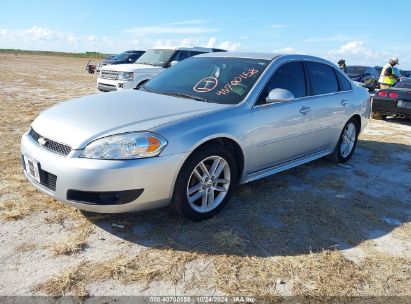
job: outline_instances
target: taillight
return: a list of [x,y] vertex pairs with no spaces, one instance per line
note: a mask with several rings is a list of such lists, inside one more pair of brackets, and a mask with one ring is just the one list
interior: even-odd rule
[[395,92],[392,92],[388,94],[389,99],[390,98],[394,98],[392,99],[398,98],[399,94]]
[[388,93],[385,91],[379,91],[377,94],[378,96],[383,97],[387,97]]

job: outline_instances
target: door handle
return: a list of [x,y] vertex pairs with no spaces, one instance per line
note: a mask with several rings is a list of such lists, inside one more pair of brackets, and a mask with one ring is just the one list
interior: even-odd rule
[[311,109],[311,107],[303,106],[299,111],[300,113],[304,115],[308,113]]
[[349,102],[349,100],[343,99],[341,101],[341,105],[346,106]]

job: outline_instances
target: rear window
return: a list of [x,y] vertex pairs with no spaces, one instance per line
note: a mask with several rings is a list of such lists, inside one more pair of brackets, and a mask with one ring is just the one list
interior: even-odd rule
[[310,80],[311,90],[311,95],[319,95],[324,94],[333,93],[338,91],[338,85],[337,80],[332,68],[330,66],[320,63],[308,62],[306,64]]
[[337,78],[339,86],[339,91],[350,91],[351,89],[351,85],[350,83],[341,73],[334,69],[335,74]]

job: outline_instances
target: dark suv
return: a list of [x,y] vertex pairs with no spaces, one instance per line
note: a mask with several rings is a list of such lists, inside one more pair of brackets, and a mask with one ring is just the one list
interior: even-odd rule
[[102,66],[109,65],[122,64],[133,63],[144,54],[145,51],[137,50],[130,50],[119,54],[109,59],[106,59],[98,63],[96,68],[96,72],[99,72]]
[[364,84],[362,85],[367,88],[371,91],[373,91],[378,87],[378,83],[379,75],[375,68],[374,67],[362,66],[347,66],[346,74],[354,81]]

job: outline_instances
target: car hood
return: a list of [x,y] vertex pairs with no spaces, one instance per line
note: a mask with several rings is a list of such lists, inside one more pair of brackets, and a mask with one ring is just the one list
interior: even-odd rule
[[46,110],[39,115],[32,124],[32,128],[43,137],[69,145],[74,149],[82,149],[92,140],[109,135],[128,132],[149,130],[158,126],[188,117],[223,108],[228,106],[213,103],[209,103],[146,92],[133,90],[126,90],[118,92],[103,93],[63,102]]
[[110,70],[119,71],[130,72],[134,71],[146,69],[145,70],[151,69],[149,70],[156,69],[163,69],[162,67],[149,65],[141,64],[137,64],[133,63],[135,64],[118,64],[114,66],[112,66],[108,65],[104,66],[103,70]]

